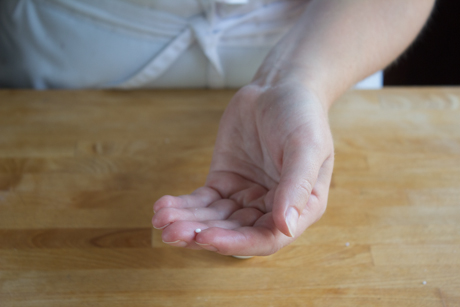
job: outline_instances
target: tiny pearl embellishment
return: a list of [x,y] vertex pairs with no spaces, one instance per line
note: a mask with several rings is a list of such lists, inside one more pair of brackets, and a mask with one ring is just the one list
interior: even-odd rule
[[201,228],[200,230],[199,228],[195,230],[195,233],[200,233],[201,232]]

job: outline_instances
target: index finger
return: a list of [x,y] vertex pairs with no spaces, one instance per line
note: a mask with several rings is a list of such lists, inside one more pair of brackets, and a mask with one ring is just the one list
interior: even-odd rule
[[270,255],[276,252],[280,249],[294,240],[286,236],[277,229],[270,214],[266,214],[253,226],[242,227],[234,229],[225,229],[217,227],[207,228],[196,235],[195,242],[204,249],[216,252],[225,255],[250,256],[261,256]]

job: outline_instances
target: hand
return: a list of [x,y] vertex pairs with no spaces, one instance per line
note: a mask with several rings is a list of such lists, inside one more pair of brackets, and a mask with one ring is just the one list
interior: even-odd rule
[[[325,211],[333,167],[333,143],[328,122],[327,109],[312,92],[299,85],[291,84],[265,88],[254,85],[249,85],[240,90],[230,102],[221,120],[209,174],[205,185],[190,194],[176,197],[164,196],[155,203],[152,224],[156,229],[163,229],[162,238],[165,243],[175,246],[215,251],[221,254],[247,256],[272,254],[293,241],[309,226],[319,219]],[[195,233],[195,229],[201,229],[201,233]]]

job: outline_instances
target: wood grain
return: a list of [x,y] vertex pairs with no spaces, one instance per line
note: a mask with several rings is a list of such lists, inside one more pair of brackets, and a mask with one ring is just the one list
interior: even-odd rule
[[460,88],[392,88],[376,91],[351,91],[340,98],[329,112],[336,150],[336,161],[327,210],[323,218],[291,245],[271,256],[240,260],[203,251],[184,250],[165,245],[161,240],[161,232],[151,228],[152,204],[164,194],[178,195],[188,193],[204,183],[211,159],[219,120],[234,91],[179,90],[171,91],[50,91],[0,90],[0,306],[339,306],[460,306]]

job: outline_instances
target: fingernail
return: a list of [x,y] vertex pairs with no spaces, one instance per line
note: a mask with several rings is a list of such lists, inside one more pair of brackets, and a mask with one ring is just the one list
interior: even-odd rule
[[253,256],[242,256],[232,255],[232,257],[240,259],[249,259],[255,257]]
[[177,240],[172,242],[167,242],[162,240],[164,244],[165,243],[171,245],[173,245],[177,247],[184,247],[188,244],[186,242],[181,240]]
[[203,248],[207,250],[216,252],[217,250],[217,248],[209,244],[205,244],[199,243],[195,241],[196,244]]
[[286,214],[285,219],[286,217],[286,224],[287,224],[290,235],[290,237],[294,237],[297,226],[299,215],[297,211],[294,207],[290,207],[287,211]]
[[158,229],[163,229],[170,225],[170,223],[167,224],[163,226],[158,228],[154,226],[153,227],[153,228]]

